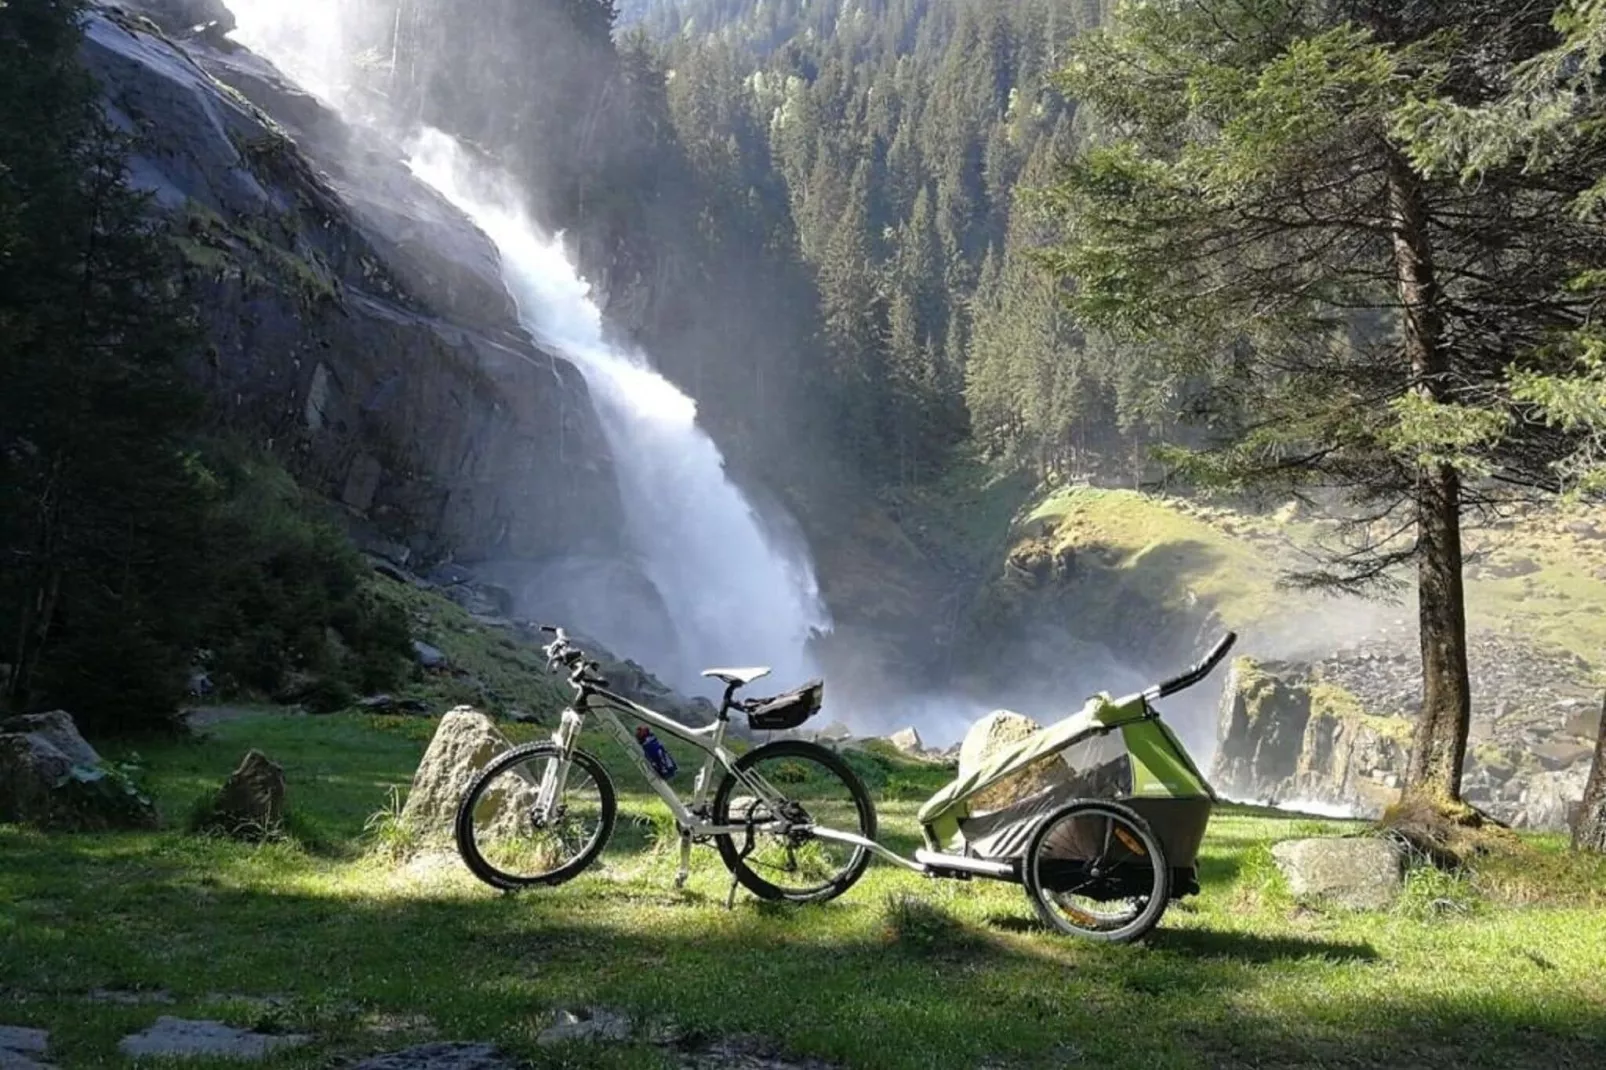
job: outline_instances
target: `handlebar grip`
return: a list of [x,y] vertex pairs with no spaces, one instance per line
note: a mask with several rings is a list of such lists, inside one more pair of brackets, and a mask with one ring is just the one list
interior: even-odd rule
[[556,626],[545,625],[541,625],[539,630],[556,635],[559,630]]
[[1229,651],[1236,641],[1237,637],[1235,632],[1228,632],[1205,656],[1201,661],[1187,671],[1156,686],[1159,697],[1165,697],[1192,686],[1209,675]]

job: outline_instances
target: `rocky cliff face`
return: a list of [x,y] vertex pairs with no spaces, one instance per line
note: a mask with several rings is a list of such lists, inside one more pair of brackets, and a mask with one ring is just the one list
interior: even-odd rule
[[172,220],[210,341],[198,375],[211,391],[225,422],[275,450],[304,483],[370,521],[408,554],[537,559],[591,544],[606,553],[621,512],[606,446],[578,370],[532,345],[500,280],[495,247],[470,222],[408,171],[399,147],[346,123],[260,58],[220,37],[228,13],[198,0],[147,0],[91,10],[85,61],[104,89],[109,115],[136,139],[131,176]]
[[[1225,682],[1218,726],[1218,749],[1211,777],[1217,789],[1234,798],[1342,806],[1373,817],[1396,798],[1411,746],[1411,729],[1420,701],[1420,667],[1413,636],[1379,636],[1316,662],[1260,662],[1239,658]],[[1597,713],[1587,667],[1571,656],[1547,653],[1513,637],[1484,633],[1471,639],[1474,709],[1463,790],[1466,799],[1516,827],[1565,829],[1582,794],[1592,755]]]

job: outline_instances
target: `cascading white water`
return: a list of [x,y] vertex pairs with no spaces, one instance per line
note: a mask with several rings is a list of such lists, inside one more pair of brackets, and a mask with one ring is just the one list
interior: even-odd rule
[[649,578],[663,598],[691,661],[679,669],[687,684],[703,665],[745,663],[759,657],[788,677],[808,670],[805,646],[811,631],[826,624],[811,566],[805,561],[792,561],[770,544],[751,505],[725,475],[723,459],[713,441],[697,426],[695,402],[647,365],[641,356],[605,341],[601,315],[557,239],[543,235],[511,200],[486,196],[491,184],[475,174],[458,143],[438,131],[426,130],[413,142],[411,163],[414,173],[446,196],[492,238],[501,253],[504,276],[527,329],[582,368],[615,459],[629,530]]
[[[774,545],[750,503],[727,477],[718,448],[697,425],[695,403],[649,366],[643,356],[606,342],[600,313],[557,236],[546,234],[528,218],[510,181],[475,165],[457,143],[440,131],[424,130],[413,137],[410,164],[415,174],[462,210],[498,246],[505,281],[528,331],[581,368],[613,453],[630,537],[646,574],[666,607],[678,640],[651,652],[653,670],[683,689],[707,692],[697,674],[703,666],[763,663],[774,667],[780,680],[794,680],[814,669],[805,646],[812,632],[829,627],[809,560]],[[238,21],[235,39],[274,62],[353,121],[360,121],[344,90],[351,58],[343,49],[342,5],[336,0],[229,0]]]

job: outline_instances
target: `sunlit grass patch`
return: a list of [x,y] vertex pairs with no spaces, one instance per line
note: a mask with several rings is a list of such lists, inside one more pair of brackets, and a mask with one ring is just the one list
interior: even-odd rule
[[[819,907],[764,904],[741,892],[726,910],[730,879],[711,847],[695,847],[687,888],[672,887],[679,847],[660,805],[632,776],[620,775],[620,833],[595,868],[564,886],[508,897],[477,883],[452,853],[388,851],[370,818],[408,785],[432,724],[343,715],[328,718],[250,717],[217,725],[207,740],[145,750],[151,782],[170,823],[197,789],[220,782],[250,745],[285,765],[291,807],[335,837],[334,850],[314,851],[293,838],[251,845],[178,830],[68,837],[0,827],[0,1022],[51,1029],[60,1067],[117,1066],[116,1040],[166,1013],[311,1033],[316,1043],[269,1066],[317,1066],[430,1039],[491,1040],[541,1066],[678,1066],[674,1051],[647,1043],[557,1051],[534,1043],[559,1007],[598,1005],[698,1035],[764,1034],[797,1055],[874,1068],[1299,1066],[1400,1067],[1402,1053],[1457,1053],[1457,1068],[1588,1066],[1606,1040],[1606,913],[1589,888],[1601,871],[1546,838],[1526,838],[1536,878],[1518,886],[1518,863],[1487,859],[1463,878],[1414,877],[1398,910],[1370,913],[1305,909],[1290,902],[1268,850],[1277,839],[1355,830],[1356,825],[1229,806],[1219,812],[1200,856],[1202,895],[1173,905],[1147,945],[1108,949],[1043,931],[1018,885],[931,880],[878,863],[847,896]],[[883,841],[908,854],[917,846],[916,799],[883,799],[877,791]],[[97,1003],[95,989],[164,994],[172,1003]],[[1461,901],[1470,886],[1474,909],[1443,909],[1440,900]],[[883,781],[928,775],[895,765]]]

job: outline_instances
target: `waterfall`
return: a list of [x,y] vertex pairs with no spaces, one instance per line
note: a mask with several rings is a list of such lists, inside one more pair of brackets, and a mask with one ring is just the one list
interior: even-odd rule
[[[653,369],[644,354],[607,341],[599,309],[557,236],[529,220],[512,180],[477,163],[447,134],[427,129],[412,132],[409,164],[414,174],[452,202],[490,238],[500,253],[503,277],[524,326],[536,339],[580,368],[613,454],[629,542],[675,633],[670,642],[616,652],[648,662],[648,668],[683,690],[708,693],[697,672],[706,666],[764,664],[775,668],[778,682],[792,682],[815,670],[805,645],[813,632],[830,627],[806,551],[782,546],[727,474],[718,447],[697,424],[695,402]],[[239,24],[233,37],[271,61],[354,123],[371,122],[343,90],[352,58],[342,49],[344,10],[338,0],[229,0]],[[592,631],[607,643],[610,617],[599,605]],[[607,595],[601,587],[570,604],[595,605]]]

